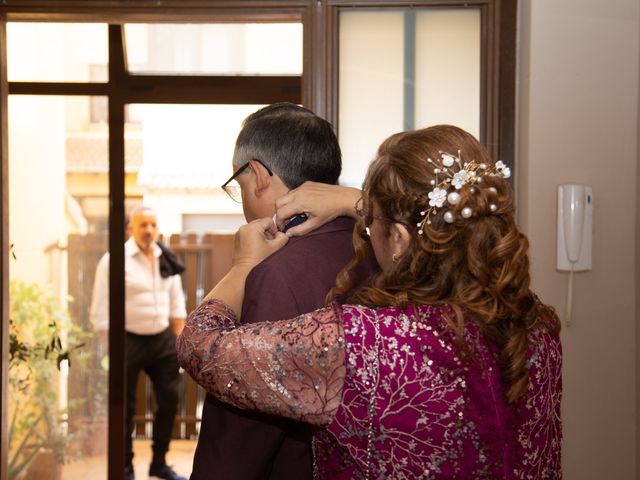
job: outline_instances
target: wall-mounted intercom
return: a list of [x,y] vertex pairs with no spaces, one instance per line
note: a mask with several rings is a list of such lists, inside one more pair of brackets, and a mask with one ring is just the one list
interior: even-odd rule
[[557,247],[557,270],[569,272],[567,301],[565,317],[565,323],[570,324],[571,318],[573,287],[573,273],[591,270],[592,266],[592,230],[593,198],[591,186],[576,184],[564,184],[558,186]]
[[557,269],[561,271],[571,271],[578,272],[592,269],[592,190],[589,186],[574,184],[567,184],[558,186],[558,212],[557,235]]

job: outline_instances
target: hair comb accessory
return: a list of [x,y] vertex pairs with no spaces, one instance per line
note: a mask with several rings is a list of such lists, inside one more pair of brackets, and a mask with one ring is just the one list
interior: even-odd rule
[[[435,161],[430,158],[426,160],[433,168],[435,179],[429,182],[434,187],[428,194],[428,208],[420,212],[422,220],[417,223],[419,236],[423,234],[425,224],[431,224],[431,218],[446,204],[453,206],[458,204],[461,197],[458,191],[467,185],[471,185],[470,192],[475,194],[476,188],[472,185],[484,183],[483,177],[490,176],[498,176],[502,178],[509,178],[511,171],[501,160],[492,165],[474,162],[463,162],[460,157],[460,150],[457,156],[444,152],[440,152],[440,159]],[[444,212],[444,221],[451,224],[455,222],[456,216],[450,209]],[[473,216],[473,210],[469,207],[464,207],[460,213],[462,218],[467,219]],[[498,207],[494,204],[490,204],[490,211],[495,212]],[[488,189],[494,194],[498,192],[494,187]]]

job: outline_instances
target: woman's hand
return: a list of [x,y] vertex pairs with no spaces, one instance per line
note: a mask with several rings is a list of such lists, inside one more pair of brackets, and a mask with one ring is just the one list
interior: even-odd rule
[[215,298],[227,304],[240,318],[246,279],[253,267],[288,243],[288,236],[278,231],[271,218],[262,218],[241,227],[235,235],[233,256],[231,269],[208,294],[204,300]]
[[232,261],[232,266],[253,267],[272,254],[284,246],[288,241],[288,237],[277,229],[271,218],[263,218],[251,222],[241,227],[235,235],[233,256]]
[[305,182],[304,184],[276,200],[276,223],[281,229],[286,220],[297,214],[305,213],[308,218],[304,223],[287,230],[286,236],[300,236],[314,230],[340,216],[346,216],[357,218],[355,204],[362,195],[362,191],[356,188],[312,182]]

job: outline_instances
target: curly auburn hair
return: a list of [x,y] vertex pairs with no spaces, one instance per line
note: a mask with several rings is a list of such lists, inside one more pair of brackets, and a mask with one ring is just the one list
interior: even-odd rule
[[[449,205],[440,209],[423,228],[424,233],[419,235],[416,225],[421,219],[420,212],[428,208],[428,194],[433,188],[431,181],[435,179],[432,166],[427,163],[428,158],[439,158],[442,153],[454,154],[464,161],[493,164],[488,152],[472,135],[454,126],[440,125],[425,129],[395,134],[383,142],[369,168],[363,187],[364,208],[370,212],[374,201],[383,216],[413,227],[411,242],[406,253],[389,271],[378,274],[370,285],[360,288],[348,302],[372,306],[405,306],[409,304],[450,304],[456,314],[454,319],[449,319],[461,346],[465,317],[471,319],[498,348],[502,379],[508,387],[506,397],[509,402],[516,402],[527,390],[529,383],[527,360],[530,332],[541,326],[556,334],[559,330],[559,322],[552,308],[542,304],[530,290],[530,281],[527,238],[516,227],[511,187],[504,178],[484,175],[482,183],[467,185],[459,190],[460,200],[455,206]],[[359,234],[364,225],[361,219],[354,230],[355,257],[338,276],[336,286],[329,294],[328,299],[341,297],[350,289],[349,272],[367,256],[368,244]],[[457,219],[451,224],[444,222],[443,215],[445,210],[451,210]],[[464,207],[470,207],[474,214],[466,220],[459,214]]]

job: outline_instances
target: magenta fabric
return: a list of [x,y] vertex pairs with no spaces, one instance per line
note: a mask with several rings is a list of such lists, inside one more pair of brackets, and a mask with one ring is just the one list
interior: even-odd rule
[[[531,385],[525,397],[515,405],[507,405],[496,359],[496,349],[485,340],[473,323],[467,322],[464,343],[472,349],[466,356],[462,355],[443,315],[455,318],[451,308],[425,306],[371,310],[363,307],[345,306],[341,312],[345,335],[347,371],[344,382],[342,402],[326,433],[317,436],[315,445],[316,461],[321,478],[553,479],[561,478],[560,454],[561,446],[560,402],[561,396],[561,350],[559,338],[540,330],[531,336],[532,345],[529,355]],[[373,395],[375,402],[371,413],[373,434],[369,445],[369,402]],[[376,353],[376,325],[380,325],[379,345]]]
[[403,308],[370,308],[354,305],[322,309],[288,320],[240,326],[234,312],[221,302],[214,300],[202,303],[189,317],[178,341],[179,363],[206,389],[225,402],[239,407],[280,415],[319,426],[314,442],[315,472],[319,479],[561,479],[560,459],[561,437],[560,405],[561,395],[561,347],[559,338],[546,330],[556,319],[541,319],[531,334],[528,364],[531,383],[525,396],[517,404],[507,404],[496,357],[496,349],[470,320],[466,320],[461,350],[447,320],[455,317],[451,307],[422,305]]

